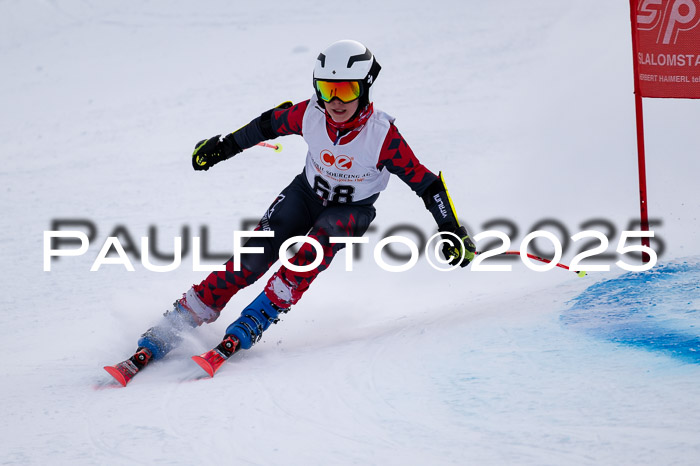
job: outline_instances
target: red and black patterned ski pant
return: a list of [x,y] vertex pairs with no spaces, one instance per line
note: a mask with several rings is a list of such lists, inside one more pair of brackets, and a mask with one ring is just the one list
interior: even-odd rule
[[[236,292],[256,281],[279,260],[279,248],[284,241],[294,236],[307,236],[319,242],[323,250],[323,259],[319,266],[309,272],[295,272],[283,266],[271,277],[265,289],[266,294],[271,301],[285,309],[298,301],[319,273],[327,269],[336,253],[344,247],[344,243],[330,243],[329,237],[360,237],[366,232],[376,213],[374,206],[370,204],[366,205],[330,203],[326,204],[311,190],[302,172],[279,195],[265,213],[255,230],[274,231],[274,238],[249,238],[244,247],[263,247],[264,254],[241,254],[241,269],[234,272],[233,257],[226,262],[224,271],[214,272],[193,288],[203,303],[216,311],[221,311]],[[309,242],[303,244],[299,250],[288,262],[297,266],[308,265],[316,259],[316,251]],[[289,293],[279,293],[280,285]]]

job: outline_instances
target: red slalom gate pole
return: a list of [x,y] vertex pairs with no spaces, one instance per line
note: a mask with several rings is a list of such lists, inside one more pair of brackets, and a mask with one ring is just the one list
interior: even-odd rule
[[[553,261],[548,259],[527,253],[526,252],[527,257],[534,260],[545,263],[552,263]],[[498,254],[501,255],[521,255],[520,251],[511,250]],[[563,269],[571,271],[569,266],[556,262],[555,266]],[[582,277],[586,275],[586,271],[572,271],[579,276]],[[484,251],[475,251],[475,254],[482,254]]]
[[[646,169],[645,158],[644,132],[643,121],[643,108],[639,77],[637,31],[637,20],[636,15],[638,0],[630,0],[630,13],[632,36],[634,83],[634,87],[636,119],[638,158],[638,171],[639,185],[640,207],[640,226],[642,231],[649,231],[647,203]],[[645,236],[642,240],[642,246],[650,247],[650,239]],[[642,259],[645,264],[651,259],[647,253],[642,253]]]
[[282,145],[278,143],[274,144],[272,144],[264,142],[261,142],[256,145],[259,146],[274,149],[276,153],[277,152],[281,152],[282,150]]

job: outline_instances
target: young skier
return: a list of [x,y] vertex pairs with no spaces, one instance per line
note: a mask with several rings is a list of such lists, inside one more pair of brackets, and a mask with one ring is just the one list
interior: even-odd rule
[[[204,281],[188,290],[163,317],[161,322],[144,333],[138,342],[137,353],[122,363],[104,368],[124,385],[150,361],[160,359],[179,343],[185,330],[215,321],[234,294],[259,279],[277,260],[281,244],[288,238],[305,235],[319,242],[323,250],[323,259],[315,269],[307,272],[296,272],[283,266],[273,274],[260,294],[227,329],[223,341],[214,349],[193,359],[212,376],[221,364],[239,349],[248,349],[261,338],[263,332],[302,297],[318,274],[325,270],[344,243],[330,241],[330,237],[359,237],[365,233],[375,216],[374,203],[393,173],[406,183],[424,202],[444,236],[443,253],[452,265],[466,266],[474,257],[475,248],[465,228],[460,225],[441,175],[435,175],[420,163],[394,124],[394,118],[372,106],[370,90],[381,68],[373,54],[358,41],[342,40],[332,44],[318,56],[313,73],[314,94],[311,99],[293,105],[288,102],[265,112],[240,129],[222,138],[218,135],[198,143],[191,158],[194,170],[206,170],[263,141],[291,134],[302,135],[308,145],[305,167],[279,195],[263,215],[255,230],[275,233],[272,237],[251,237],[244,246],[261,248],[262,254],[241,254],[240,268],[235,268],[233,257],[225,265],[225,271],[212,272]],[[305,242],[289,262],[297,267],[314,263],[316,252],[312,244]]]

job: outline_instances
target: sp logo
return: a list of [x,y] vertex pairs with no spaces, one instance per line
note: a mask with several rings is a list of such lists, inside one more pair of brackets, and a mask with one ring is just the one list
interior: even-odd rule
[[676,44],[680,33],[694,29],[700,25],[700,0],[640,0],[637,11],[637,17],[638,29],[641,31],[652,31],[658,29],[658,35],[655,43],[665,45]]
[[321,152],[320,157],[321,163],[328,167],[334,166],[339,170],[343,171],[348,170],[352,167],[353,163],[353,159],[346,155],[340,155],[336,157],[329,150],[325,150]]

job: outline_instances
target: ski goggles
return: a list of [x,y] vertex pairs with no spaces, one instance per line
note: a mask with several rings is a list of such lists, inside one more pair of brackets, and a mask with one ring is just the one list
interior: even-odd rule
[[330,102],[333,98],[337,98],[344,103],[348,103],[360,97],[361,93],[361,86],[359,81],[328,81],[316,80],[315,83],[316,89],[319,96],[324,102]]

